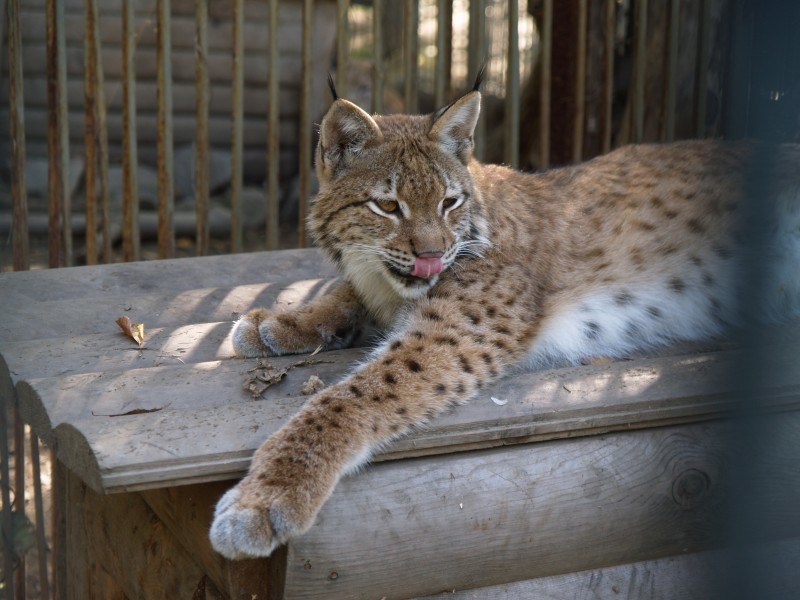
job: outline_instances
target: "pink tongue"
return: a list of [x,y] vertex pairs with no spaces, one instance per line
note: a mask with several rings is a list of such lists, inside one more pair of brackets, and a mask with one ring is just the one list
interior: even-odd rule
[[427,279],[441,272],[443,268],[443,264],[441,258],[435,257],[437,258],[418,257],[415,262],[414,267],[409,275],[426,279]]

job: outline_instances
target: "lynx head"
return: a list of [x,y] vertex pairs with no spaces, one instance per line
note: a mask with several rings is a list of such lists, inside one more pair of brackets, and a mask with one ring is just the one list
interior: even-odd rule
[[365,296],[377,287],[390,289],[401,298],[414,298],[425,294],[460,255],[478,254],[487,241],[487,227],[482,200],[471,176],[473,133],[479,114],[481,97],[475,89],[432,115],[420,116],[399,115],[371,116],[351,102],[337,98],[322,120],[316,157],[316,168],[321,190],[312,205],[309,221],[310,228],[318,243],[339,265],[356,288]]

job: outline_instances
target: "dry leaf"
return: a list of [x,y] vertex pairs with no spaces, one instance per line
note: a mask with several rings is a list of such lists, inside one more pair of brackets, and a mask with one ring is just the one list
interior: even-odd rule
[[[244,380],[243,389],[251,394],[253,399],[258,399],[271,386],[281,381],[290,370],[299,367],[329,362],[315,359],[304,359],[291,364],[282,368],[276,368],[265,358],[260,358],[252,369],[248,370],[249,376]],[[325,384],[317,378],[322,388]],[[310,355],[313,356],[319,349]],[[305,385],[310,384],[308,380]]]
[[116,322],[126,335],[130,337],[137,342],[140,348],[144,342],[144,324],[133,324],[127,316],[122,316],[116,320]]

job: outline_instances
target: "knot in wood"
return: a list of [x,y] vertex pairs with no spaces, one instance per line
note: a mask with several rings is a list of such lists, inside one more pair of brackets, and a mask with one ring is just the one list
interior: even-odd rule
[[693,508],[700,504],[708,493],[711,485],[710,477],[704,472],[694,468],[690,468],[680,473],[673,482],[672,491],[673,500],[682,508],[687,509]]

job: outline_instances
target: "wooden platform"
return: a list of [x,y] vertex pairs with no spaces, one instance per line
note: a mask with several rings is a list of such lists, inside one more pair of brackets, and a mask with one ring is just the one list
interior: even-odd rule
[[[58,455],[68,532],[61,588],[69,598],[414,598],[457,590],[456,598],[573,598],[577,589],[593,589],[597,598],[638,598],[644,572],[657,598],[708,598],[706,576],[720,571],[725,555],[709,551],[723,542],[727,501],[737,467],[736,424],[725,418],[735,411],[741,353],[734,350],[701,352],[676,349],[665,355],[606,364],[520,374],[507,378],[425,428],[391,445],[364,473],[343,480],[311,530],[268,560],[226,562],[210,550],[206,535],[215,500],[243,473],[255,448],[306,400],[300,389],[312,374],[332,384],[364,353],[359,349],[268,360],[274,369],[289,368],[284,379],[255,400],[242,386],[262,369],[255,360],[233,359],[228,335],[234,315],[260,305],[282,307],[303,302],[330,289],[334,272],[313,249],[7,274],[0,274],[0,396],[15,403],[24,419]],[[796,461],[800,435],[800,352],[777,352],[761,375],[770,385],[759,392],[760,422],[770,423],[768,441],[747,454],[756,461],[770,502],[769,524],[787,540],[763,550],[770,556],[800,558],[797,512],[800,484]],[[114,324],[121,315],[144,325],[146,341],[141,349]]]

